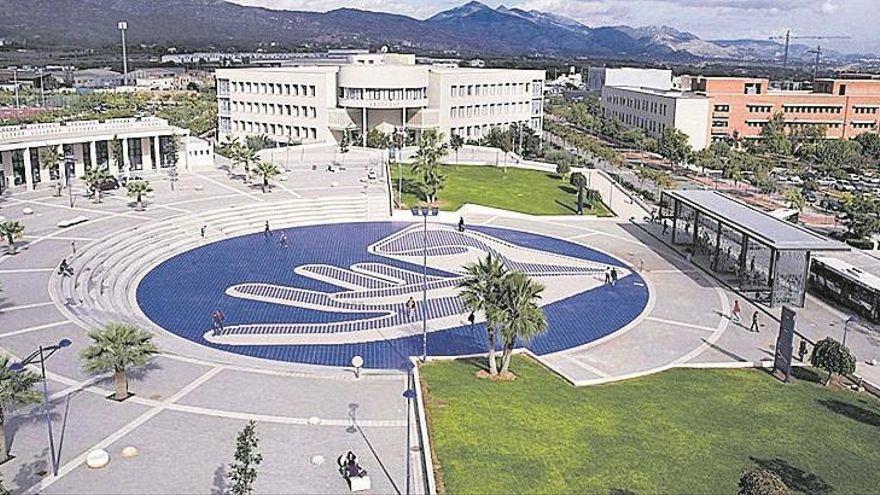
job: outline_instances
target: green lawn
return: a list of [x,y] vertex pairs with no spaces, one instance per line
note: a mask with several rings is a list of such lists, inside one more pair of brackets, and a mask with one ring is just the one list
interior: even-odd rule
[[[558,215],[575,214],[577,197],[575,188],[554,174],[535,170],[508,168],[506,172],[501,168],[492,166],[443,165],[442,170],[446,178],[445,188],[439,193],[440,205],[443,210],[455,210],[467,203],[475,204],[536,215]],[[401,167],[403,171],[403,201],[405,206],[419,205],[424,203],[419,187],[409,165],[405,164]],[[599,202],[593,205],[585,204],[584,214],[606,216],[611,215],[605,207]],[[399,182],[398,167],[393,164],[392,169],[395,199]]]
[[877,493],[880,482],[880,402],[863,394],[826,389],[809,380],[820,378],[808,370],[798,371],[802,379],[785,385],[759,370],[675,370],[610,385],[574,388],[533,361],[520,356],[511,366],[519,378],[510,383],[495,383],[474,378],[479,363],[470,360],[430,363],[421,371],[429,391],[427,404],[432,441],[446,493],[617,493],[734,493],[741,473],[758,465],[773,469],[796,491],[807,493],[860,494]]

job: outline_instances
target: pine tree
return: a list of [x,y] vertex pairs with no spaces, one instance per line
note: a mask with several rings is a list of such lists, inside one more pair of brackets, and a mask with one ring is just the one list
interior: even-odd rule
[[257,450],[259,439],[255,433],[255,421],[249,421],[238,435],[236,442],[236,448],[234,456],[234,461],[230,466],[230,472],[229,476],[232,482],[231,492],[235,495],[250,495],[253,491],[253,485],[257,476],[257,466],[262,462],[262,455]]

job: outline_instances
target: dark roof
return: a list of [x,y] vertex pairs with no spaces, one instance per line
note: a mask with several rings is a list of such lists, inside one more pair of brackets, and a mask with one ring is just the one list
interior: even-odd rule
[[678,199],[713,218],[745,232],[751,236],[777,249],[792,250],[850,250],[846,245],[785,221],[780,220],[767,213],[712,190],[689,189],[683,190],[664,191],[670,196]]

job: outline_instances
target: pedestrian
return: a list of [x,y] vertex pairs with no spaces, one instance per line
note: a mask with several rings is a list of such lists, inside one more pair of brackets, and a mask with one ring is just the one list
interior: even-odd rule
[[263,234],[264,234],[264,237],[268,237],[272,234],[271,233],[269,222],[270,221],[266,220]]
[[205,239],[206,233],[206,225],[202,225],[200,229],[200,234],[202,239]]
[[406,304],[406,308],[408,317],[410,320],[414,317],[416,308],[416,304],[414,298],[410,297]]
[[611,278],[610,269],[606,268],[605,272],[604,270],[605,285],[610,285],[611,283]]
[[73,256],[74,255],[76,254],[76,246],[75,241],[71,241],[71,247]]
[[799,356],[799,361],[804,362],[806,354],[807,354],[807,344],[805,340],[801,339],[799,346],[798,354]]
[[664,219],[662,223],[662,235],[666,235],[667,233],[668,227],[668,223],[666,219]]
[[617,268],[611,268],[611,274],[610,272],[611,278],[611,286],[615,286],[618,279],[618,273],[616,269]]
[[464,217],[460,217],[458,224],[458,231],[460,232],[464,232],[465,230],[465,224],[463,218]]
[[475,322],[475,313],[473,312],[471,312],[468,317],[468,320],[471,326],[473,326]]
[[219,308],[212,313],[213,327],[212,335],[217,335],[218,333],[222,333],[224,324],[225,316]]
[[735,323],[741,323],[741,308],[738,300],[735,300],[733,308],[731,314],[731,320]]
[[63,276],[69,276],[73,274],[73,272],[68,263],[65,257],[60,263],[58,269],[58,273]]
[[279,242],[281,246],[281,247],[286,248],[287,246],[287,237],[285,232],[282,232],[280,236]]
[[755,333],[759,332],[758,315],[758,311],[756,310],[753,314],[752,321],[749,330],[751,332],[755,332]]

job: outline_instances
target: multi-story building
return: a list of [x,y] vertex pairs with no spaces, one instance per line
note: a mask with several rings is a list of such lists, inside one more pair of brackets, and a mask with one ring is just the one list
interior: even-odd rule
[[535,70],[483,69],[417,65],[413,55],[383,53],[349,55],[343,64],[247,69],[221,69],[216,72],[220,138],[263,134],[278,142],[337,143],[345,131],[358,131],[365,143],[368,132],[374,128],[386,134],[405,131],[418,133],[430,129],[437,129],[447,137],[457,134],[466,139],[479,139],[493,127],[520,124],[528,125],[540,134],[542,127],[544,72]]
[[789,129],[805,126],[823,126],[826,130],[826,137],[833,139],[850,138],[865,132],[877,132],[880,121],[880,79],[822,79],[816,80],[811,91],[771,90],[768,78],[746,78],[704,77],[695,79],[692,90],[707,97],[711,102],[711,134],[714,139],[742,138],[747,139],[760,137],[761,131],[775,114],[781,113]]
[[667,69],[632,68],[628,67],[619,68],[589,67],[587,74],[587,90],[592,92],[601,93],[605,86],[619,86],[653,88],[663,90],[668,90],[672,89],[673,80],[672,71]]
[[709,116],[710,100],[705,96],[694,93],[643,87],[618,87],[605,85],[602,92],[602,109],[604,117],[608,119],[616,119],[626,125],[641,128],[650,136],[659,138],[667,128],[677,128],[687,135],[689,143],[694,150],[702,150],[710,144],[709,127]]

